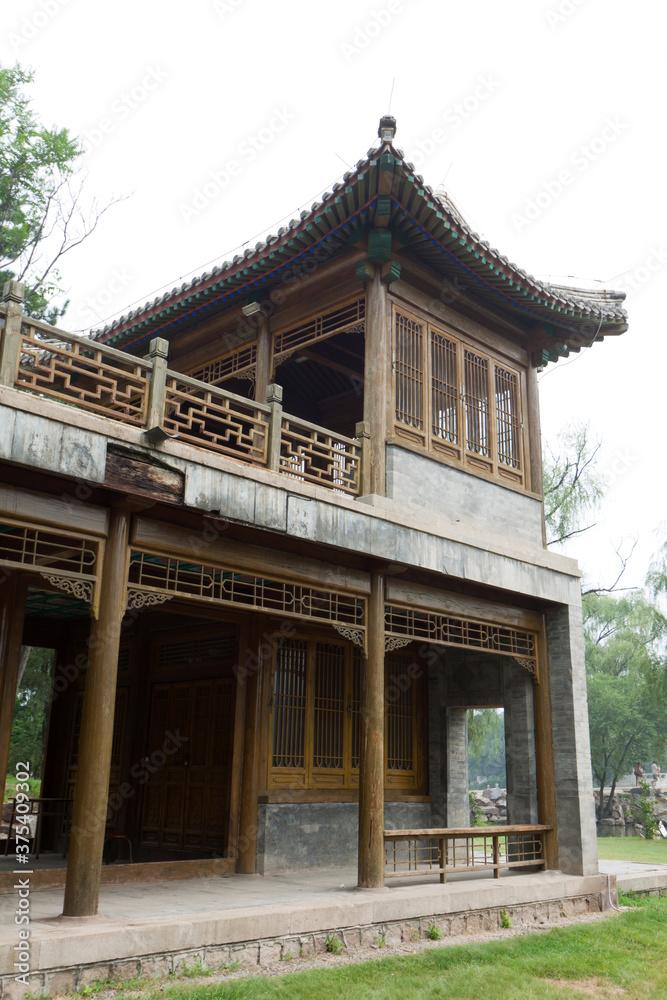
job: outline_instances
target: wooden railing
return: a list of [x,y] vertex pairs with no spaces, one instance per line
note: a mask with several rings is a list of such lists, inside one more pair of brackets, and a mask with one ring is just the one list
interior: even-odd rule
[[346,495],[357,496],[367,484],[361,473],[367,466],[368,425],[357,424],[358,439],[348,438],[283,412],[281,386],[268,386],[266,403],[254,401],[167,368],[168,342],[158,337],[150,342],[147,356],[141,359],[81,336],[74,335],[23,315],[20,285],[11,281],[5,289],[5,304],[0,307],[0,383],[146,430],[146,439],[153,444],[171,438],[257,466],[263,467],[297,480],[318,485]]
[[546,867],[544,836],[552,827],[542,825],[513,825],[505,826],[404,830],[384,831],[385,853],[385,878],[433,874],[439,874],[441,883],[445,883],[447,874],[468,871],[492,870],[495,878],[499,878],[501,868]]

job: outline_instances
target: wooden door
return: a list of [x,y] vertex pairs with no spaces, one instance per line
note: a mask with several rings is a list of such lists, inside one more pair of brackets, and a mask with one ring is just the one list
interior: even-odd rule
[[147,752],[143,762],[146,786],[144,798],[141,842],[146,846],[224,854],[228,843],[235,693],[234,680],[227,678],[186,683],[157,684],[153,687]]

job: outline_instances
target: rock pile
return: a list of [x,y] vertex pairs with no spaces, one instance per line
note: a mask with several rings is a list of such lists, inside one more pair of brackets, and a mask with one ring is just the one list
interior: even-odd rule
[[[497,785],[493,788],[488,786],[482,791],[475,791],[471,792],[471,824],[473,820],[473,811],[484,817],[487,823],[495,825],[507,822],[507,794],[505,789],[500,789]],[[475,806],[472,806],[472,800],[474,800]]]
[[[637,801],[641,793],[641,788],[635,787],[617,791],[612,800],[610,814],[598,820],[599,826],[638,826],[634,816],[633,806]],[[667,789],[653,786],[651,790],[651,797],[653,801],[655,816],[667,825]],[[594,793],[596,813],[599,817],[599,788]]]

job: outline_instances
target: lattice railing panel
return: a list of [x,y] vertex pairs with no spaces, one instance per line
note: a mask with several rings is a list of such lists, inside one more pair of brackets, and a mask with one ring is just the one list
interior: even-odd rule
[[280,357],[320,340],[345,332],[363,331],[363,325],[365,314],[365,299],[362,298],[345,306],[319,314],[306,322],[294,328],[276,335],[274,343],[274,357]]
[[26,323],[22,328],[21,346],[15,380],[16,387],[39,395],[75,405],[79,408],[111,417],[122,422],[143,425],[146,419],[150,363],[111,350],[84,338],[77,338],[58,330],[57,335],[50,335],[42,328]]
[[296,583],[258,577],[225,567],[187,563],[174,558],[133,550],[131,558],[129,576],[129,587],[155,593],[161,593],[279,613],[287,616],[348,625],[362,630],[365,625],[365,602],[363,598],[331,590],[324,591]]
[[509,655],[524,661],[521,665],[532,673],[536,673],[537,638],[534,632],[477,621],[472,619],[416,609],[412,607],[391,604],[385,606],[385,630],[387,635],[411,637],[432,643],[448,645]]
[[208,387],[192,379],[169,372],[167,377],[163,429],[180,440],[246,461],[262,465],[266,464],[268,430],[268,407],[236,395]]
[[498,877],[501,868],[546,867],[544,836],[549,827],[537,826],[478,829],[462,828],[403,831],[385,831],[385,877],[400,877],[438,873],[444,883],[446,874],[464,871],[493,870],[494,877]]
[[359,492],[361,447],[355,440],[331,433],[308,422],[283,414],[281,436],[280,469],[281,473],[302,481],[318,484],[346,494],[355,495]]

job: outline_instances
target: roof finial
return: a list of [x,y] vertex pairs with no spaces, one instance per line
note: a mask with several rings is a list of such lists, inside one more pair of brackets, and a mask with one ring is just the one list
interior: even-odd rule
[[378,135],[382,142],[392,142],[395,136],[396,130],[396,119],[390,115],[385,115],[380,120],[378,131]]

